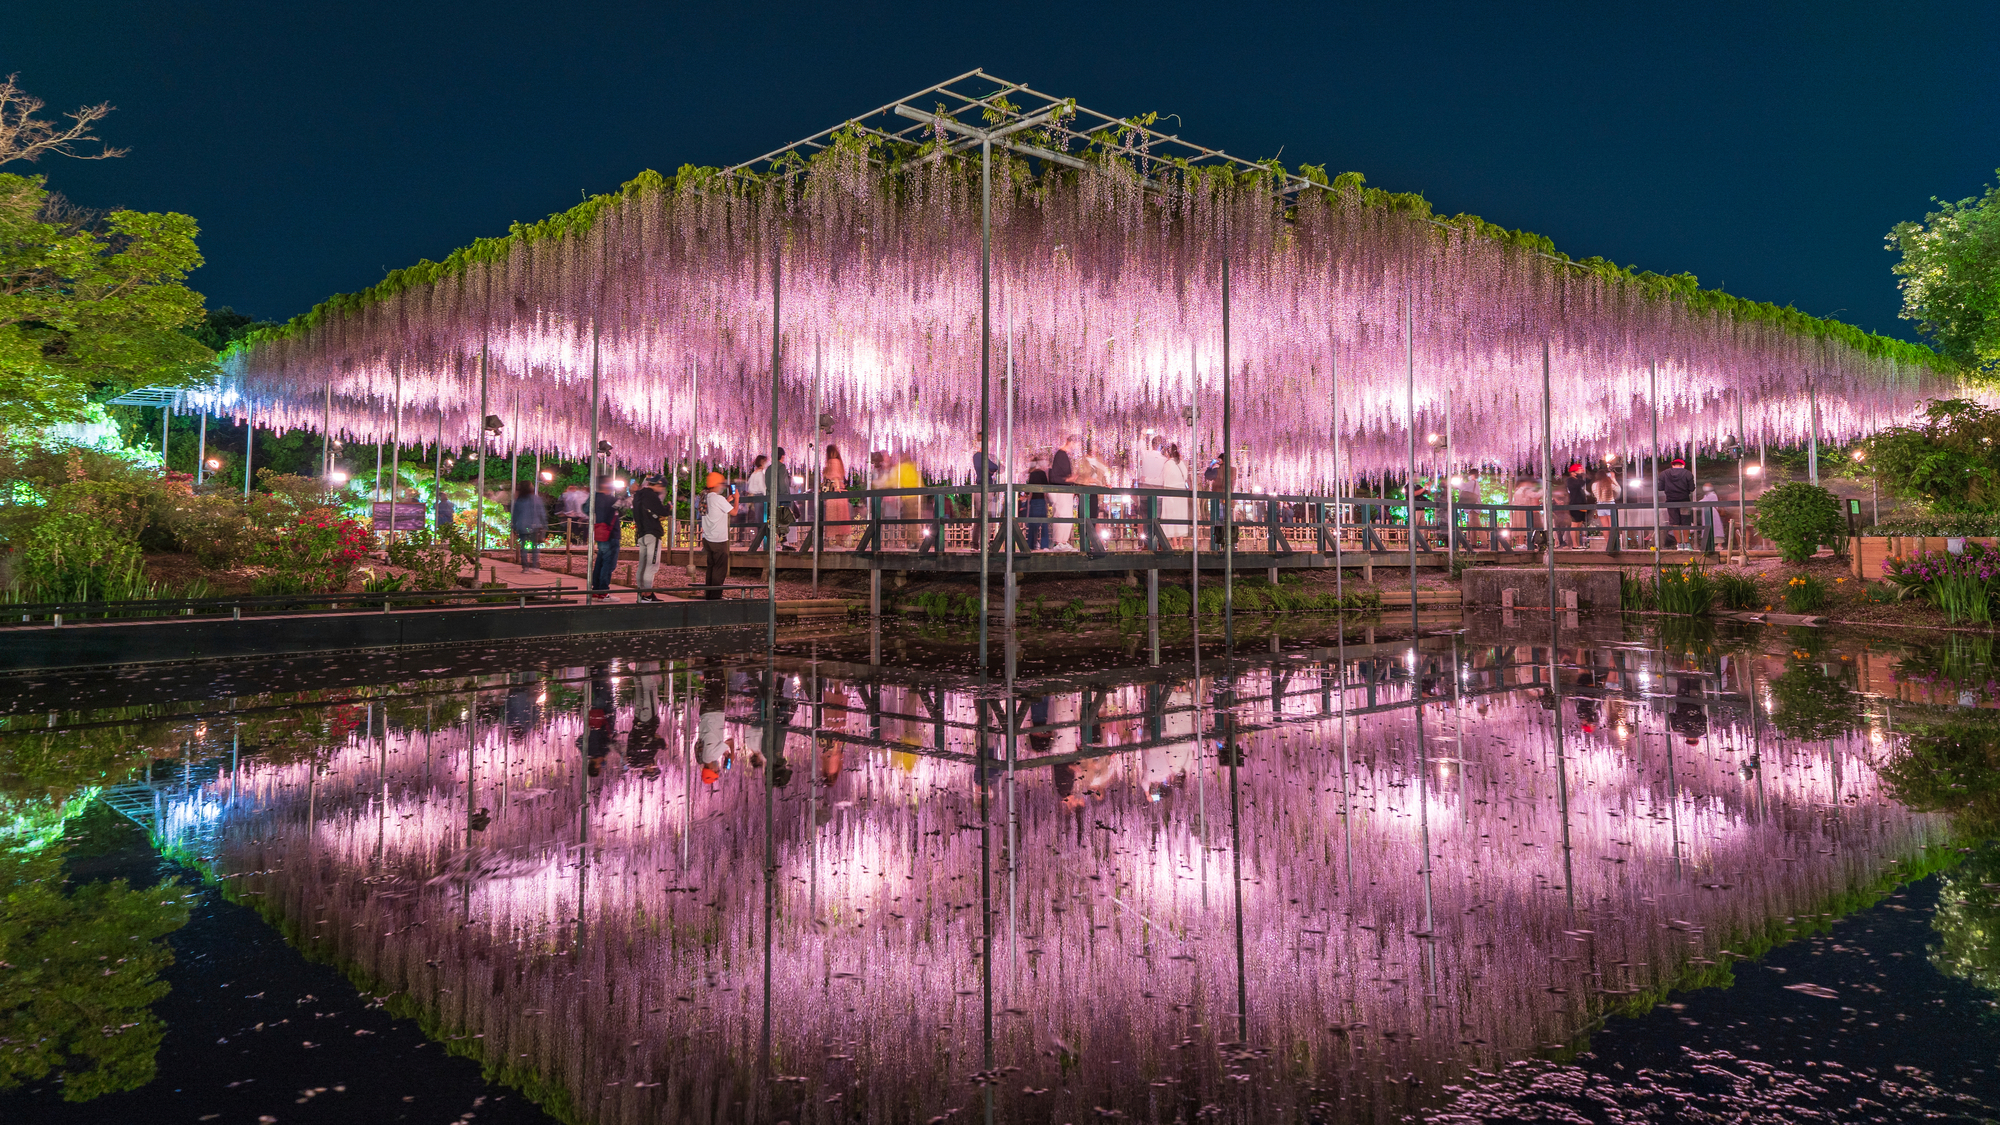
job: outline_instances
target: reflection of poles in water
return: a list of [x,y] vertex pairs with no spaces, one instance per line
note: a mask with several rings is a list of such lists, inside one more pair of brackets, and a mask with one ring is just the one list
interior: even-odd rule
[[[1670,722],[1671,710],[1662,706],[1663,736],[1667,745],[1667,763],[1669,786],[1670,816],[1670,832],[1673,849],[1675,874],[1679,878],[1683,873],[1683,861],[1678,821],[1678,791],[1677,786],[1675,733]],[[1657,667],[1663,696],[1667,681],[1667,660],[1664,635],[1657,635]]]
[[1428,823],[1429,789],[1429,763],[1422,722],[1424,705],[1422,668],[1423,660],[1418,644],[1418,636],[1413,630],[1412,653],[1415,658],[1411,686],[1418,756],[1417,785],[1424,908],[1423,936],[1425,940],[1427,991],[1436,992],[1436,953],[1434,935],[1434,903],[1432,885],[1433,872]]
[[811,645],[811,675],[810,679],[812,728],[810,744],[808,795],[808,813],[806,824],[809,842],[809,918],[817,918],[817,883],[820,864],[819,847],[820,843],[817,821],[817,793],[822,772],[819,760],[822,751],[819,738],[824,716],[823,690],[820,683],[816,651],[817,645],[815,640]]
[[1351,757],[1346,709],[1344,622],[1337,634],[1337,661],[1335,673],[1339,702],[1339,738],[1340,742],[1346,882],[1349,895],[1349,914],[1353,912],[1353,832],[1354,806],[1351,787],[1352,782]]
[[1006,683],[1005,753],[1006,757],[1006,847],[1008,878],[1008,903],[1010,971],[1008,981],[1010,1002],[1017,999],[1019,954],[1018,913],[1018,820],[1016,764],[1018,751],[1019,701],[1015,693],[1015,682],[1018,647],[1017,639],[1010,626],[1004,638],[1004,672]]
[[1241,799],[1239,785],[1235,731],[1236,707],[1233,653],[1225,645],[1225,679],[1228,694],[1221,716],[1224,728],[1230,795],[1232,872],[1234,900],[1233,916],[1237,978],[1237,1043],[1248,1044],[1247,975],[1243,912],[1240,816]]
[[1462,820],[1470,824],[1470,803],[1467,799],[1466,788],[1468,766],[1464,756],[1462,735],[1464,722],[1461,694],[1461,665],[1458,650],[1458,634],[1453,634],[1451,638],[1451,673],[1454,756],[1458,773]]
[[778,754],[783,752],[783,736],[776,719],[776,675],[773,650],[767,645],[767,662],[764,680],[763,721],[764,770],[764,899],[763,910],[764,932],[762,1026],[760,1044],[760,1073],[769,1076],[771,1065],[773,937],[777,867],[774,830],[774,779]]
[[[993,1037],[993,918],[991,881],[989,771],[991,759],[986,731],[987,701],[982,698],[975,713],[974,753],[979,816],[981,931],[982,1069],[990,1074],[995,1066]],[[986,1082],[983,1087],[985,1118],[989,1125],[994,1119],[993,1085]],[[985,680],[985,668],[982,660],[981,680]]]
[[1575,907],[1565,753],[1561,712],[1559,630],[1561,622],[1557,605],[1553,542],[1554,512],[1551,482],[1553,471],[1552,427],[1550,393],[1549,349],[1545,342],[1543,349],[1543,449],[1542,453],[1543,505],[1545,519],[1549,628],[1549,690],[1554,706],[1550,709],[1557,774],[1565,891],[1568,904],[1573,913]]
[[1199,632],[1200,615],[1198,609],[1191,620],[1193,663],[1193,678],[1190,691],[1196,740],[1197,824],[1199,867],[1199,882],[1202,906],[1206,909],[1208,905],[1207,863],[1208,849],[1206,825],[1205,778],[1207,770],[1200,765],[1208,739],[1202,705],[1201,643]]
[[[386,774],[387,738],[388,715],[385,703],[382,730],[377,739],[378,778],[377,787],[379,791],[378,808],[378,838],[374,856],[378,869],[384,855],[386,843],[386,822],[388,803],[388,782]],[[370,708],[370,734],[374,734],[371,703]]]

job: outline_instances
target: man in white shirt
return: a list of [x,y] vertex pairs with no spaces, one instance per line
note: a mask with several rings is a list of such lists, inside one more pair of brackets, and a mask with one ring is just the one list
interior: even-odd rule
[[731,519],[737,510],[737,505],[722,494],[724,479],[720,473],[710,472],[706,479],[706,490],[701,498],[700,527],[707,570],[705,600],[721,600],[730,569],[730,555]]

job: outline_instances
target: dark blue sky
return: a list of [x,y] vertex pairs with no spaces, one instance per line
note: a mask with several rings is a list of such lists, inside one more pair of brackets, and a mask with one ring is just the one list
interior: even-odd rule
[[1240,154],[1363,172],[1374,187],[1421,192],[1439,208],[1549,235],[1563,251],[1666,272],[1693,271],[1707,284],[1906,337],[1883,233],[1942,198],[1977,194],[2000,161],[2000,4],[1356,5],[818,5],[692,5],[72,2],[9,12],[0,65],[57,110],[106,99],[119,107],[102,132],[132,155],[98,164],[45,160],[39,168],[78,203],[188,212],[201,221],[207,265],[193,280],[211,303],[279,320],[403,266],[613,188],[640,169],[738,162],[975,66],[1115,114],[1178,113],[1180,135]]

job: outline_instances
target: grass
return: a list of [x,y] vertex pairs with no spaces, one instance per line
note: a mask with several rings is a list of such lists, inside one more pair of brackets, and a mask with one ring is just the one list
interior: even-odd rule
[[1737,611],[1755,610],[1761,604],[1761,597],[1755,580],[1745,575],[1722,574],[1713,577],[1713,583],[1722,603],[1726,609]]
[[1715,595],[1712,585],[1703,567],[1690,564],[1685,566],[1667,569],[1661,573],[1655,599],[1658,610],[1663,613],[1687,616],[1702,615],[1709,612]]

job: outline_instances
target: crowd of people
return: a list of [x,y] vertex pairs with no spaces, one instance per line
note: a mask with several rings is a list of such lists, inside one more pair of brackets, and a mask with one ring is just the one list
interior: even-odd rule
[[[1003,518],[1009,474],[1019,470],[1015,511],[1019,550],[1103,554],[1109,533],[1095,528],[1116,509],[1121,517],[1152,515],[1141,527],[1148,548],[1166,549],[1197,534],[1194,505],[1198,500],[1212,550],[1223,548],[1225,504],[1238,504],[1235,524],[1262,522],[1267,516],[1288,524],[1307,520],[1306,505],[1243,498],[1237,470],[1226,454],[1209,457],[1197,475],[1178,443],[1153,434],[1109,464],[1075,434],[1050,449],[1029,452],[1012,471],[974,437],[968,456],[968,481],[950,487],[970,491],[970,506],[954,506],[949,494],[925,491],[928,482],[915,460],[888,450],[870,451],[865,472],[852,472],[838,443],[826,445],[815,496],[804,492],[784,448],[756,457],[740,475],[709,471],[690,510],[705,566],[704,596],[719,600],[726,586],[732,549],[764,550],[774,536],[780,553],[802,550],[805,534],[817,521],[826,550],[854,549],[873,520],[866,504],[847,495],[859,487],[877,492],[879,550],[919,547],[939,519]],[[593,599],[607,600],[628,519],[638,550],[634,576],[639,601],[657,601],[656,579],[673,524],[664,476],[647,474],[628,490],[610,473],[597,475],[595,493],[574,482],[551,501],[529,480],[519,482],[510,503],[510,524],[520,566],[538,572],[540,547],[553,533],[567,543],[592,545],[589,575]],[[1558,548],[1588,549],[1618,534],[1651,529],[1649,509],[1609,509],[1632,498],[1613,464],[1575,460],[1554,484],[1555,526],[1543,527],[1541,482],[1530,474],[1517,477],[1505,497],[1507,527],[1525,529],[1536,546],[1551,532]],[[1712,483],[1700,488],[1683,458],[1676,458],[1656,478],[1665,546],[1707,549],[1728,534],[1729,520]],[[1441,503],[1427,484],[1416,485],[1417,526],[1443,529]],[[1461,508],[1483,504],[1477,476],[1453,477],[1453,498]],[[1060,486],[1165,490],[1115,505],[1111,495],[1060,490]],[[1373,519],[1384,523],[1400,489],[1386,488]],[[451,503],[440,497],[436,517],[441,526],[455,517]],[[996,526],[992,546],[1002,546]]]

